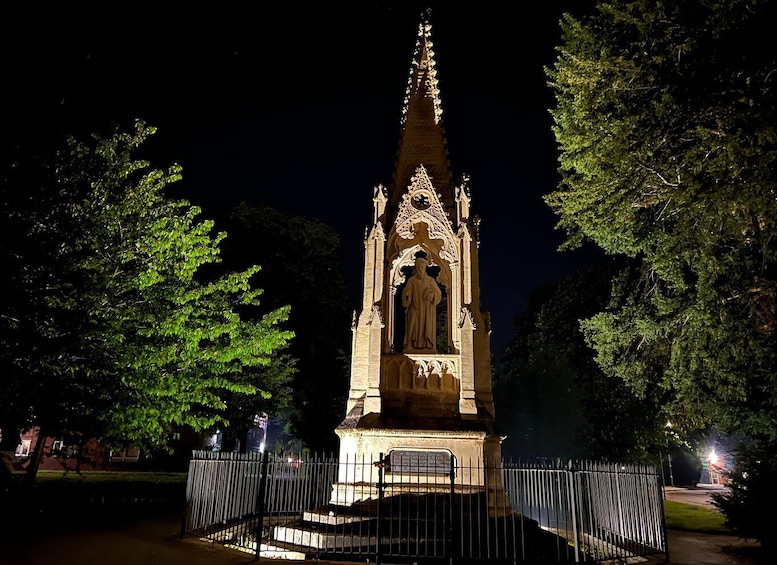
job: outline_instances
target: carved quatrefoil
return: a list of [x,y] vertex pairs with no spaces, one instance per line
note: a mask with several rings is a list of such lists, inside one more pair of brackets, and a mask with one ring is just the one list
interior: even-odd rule
[[429,195],[423,192],[415,194],[412,198],[412,203],[413,207],[419,210],[424,210],[430,207],[431,203],[431,199]]

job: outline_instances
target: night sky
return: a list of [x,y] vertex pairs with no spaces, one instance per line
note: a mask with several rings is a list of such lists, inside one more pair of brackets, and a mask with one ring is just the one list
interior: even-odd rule
[[346,280],[354,306],[361,294],[363,232],[371,220],[373,186],[391,183],[402,105],[421,9],[431,5],[432,31],[448,148],[454,176],[469,174],[473,212],[481,215],[481,273],[482,307],[493,314],[492,346],[496,354],[512,335],[512,321],[537,287],[602,258],[594,249],[559,253],[562,234],[554,229],[556,219],[541,198],[557,186],[556,148],[548,110],[553,104],[543,68],[553,62],[560,37],[558,22],[563,11],[583,12],[592,2],[568,0],[507,12],[498,2],[366,3],[354,6],[318,3],[313,7],[290,3],[284,9],[270,4],[207,4],[162,16],[132,5],[132,12],[106,14],[61,8],[44,14],[24,11],[3,14],[0,62],[3,74],[4,143],[20,144],[70,134],[108,133],[117,125],[127,130],[137,117],[160,130],[147,148],[154,167],[183,166],[183,178],[173,192],[214,213],[246,201],[320,219],[340,233]]

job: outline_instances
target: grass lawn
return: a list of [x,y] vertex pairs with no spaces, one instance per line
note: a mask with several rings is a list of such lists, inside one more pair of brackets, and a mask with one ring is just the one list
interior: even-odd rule
[[79,473],[60,470],[38,470],[36,483],[33,489],[9,491],[7,499],[0,494],[0,532],[20,534],[36,530],[62,532],[86,528],[99,527],[154,516],[180,514],[185,506],[185,496],[187,472],[85,471]]
[[37,474],[37,481],[42,483],[61,480],[70,481],[78,481],[91,483],[104,482],[131,482],[135,483],[139,482],[154,483],[178,483],[185,484],[187,479],[187,472],[149,472],[127,471],[82,471],[80,474],[73,471],[66,472],[58,470],[39,470]]
[[724,516],[718,510],[696,505],[682,503],[669,500],[664,500],[664,508],[667,528],[672,529],[707,533],[728,534],[732,534],[731,530],[726,527]]

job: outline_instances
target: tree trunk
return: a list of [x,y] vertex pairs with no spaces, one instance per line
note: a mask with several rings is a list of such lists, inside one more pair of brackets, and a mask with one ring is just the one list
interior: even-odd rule
[[30,488],[34,486],[36,480],[38,468],[42,460],[44,448],[46,443],[47,435],[42,428],[39,427],[34,450],[27,467],[27,475],[25,476],[26,486]]
[[82,464],[86,457],[87,449],[87,444],[79,442],[76,454],[76,459],[75,472],[79,475],[81,475],[81,468]]

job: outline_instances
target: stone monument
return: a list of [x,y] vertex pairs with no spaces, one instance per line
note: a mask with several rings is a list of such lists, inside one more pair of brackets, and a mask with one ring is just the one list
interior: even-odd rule
[[[414,481],[413,473],[431,481],[437,473],[443,483],[452,460],[459,470],[458,482],[476,487],[484,484],[482,469],[501,459],[501,438],[495,430],[495,414],[492,394],[489,314],[481,311],[478,268],[479,218],[471,216],[469,180],[453,181],[448,158],[429,19],[424,15],[420,24],[402,112],[399,146],[390,191],[380,184],[373,191],[374,214],[365,239],[363,298],[360,310],[354,312],[350,389],[345,418],[336,430],[340,440],[340,472],[330,502],[347,505],[364,494],[362,469],[342,462],[376,463],[382,454],[390,472],[385,481]],[[499,491],[499,479],[488,482]]]

